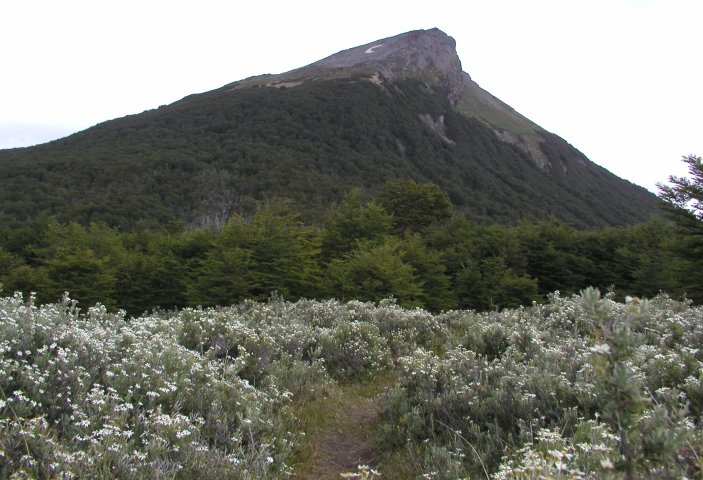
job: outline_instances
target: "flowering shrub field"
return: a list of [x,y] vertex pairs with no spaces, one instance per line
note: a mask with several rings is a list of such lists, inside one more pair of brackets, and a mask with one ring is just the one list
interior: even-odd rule
[[382,433],[386,444],[391,443],[428,478],[472,478],[521,479],[544,478],[676,478],[701,476],[703,447],[700,428],[703,363],[703,310],[660,296],[650,301],[631,300],[625,304],[602,298],[596,289],[587,289],[579,297],[563,298],[554,293],[547,304],[496,313],[448,312],[434,318],[450,330],[455,341],[447,351],[441,354],[421,348],[399,358],[400,382],[387,396]]
[[292,303],[275,297],[266,302],[244,302],[234,307],[158,312],[131,319],[96,305],[83,313],[67,295],[58,303],[40,306],[18,294],[0,299],[0,478],[289,478],[294,475],[291,456],[304,435],[291,407],[311,401],[341,382],[373,382],[378,374],[398,380],[379,399],[383,408],[377,429],[379,464],[368,470],[385,478],[484,478],[507,479],[556,478],[692,478],[701,476],[703,445],[700,423],[703,412],[703,310],[664,296],[620,303],[589,288],[579,296],[565,298],[553,293],[546,304],[498,312],[449,311],[435,316],[421,309],[405,310],[390,299],[375,303],[300,300]]

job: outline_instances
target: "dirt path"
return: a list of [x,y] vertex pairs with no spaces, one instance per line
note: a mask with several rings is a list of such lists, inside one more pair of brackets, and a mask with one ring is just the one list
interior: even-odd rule
[[341,479],[340,474],[346,472],[356,472],[358,465],[376,466],[376,458],[374,452],[373,435],[380,411],[379,388],[377,383],[373,385],[354,385],[340,387],[334,396],[318,401],[308,407],[307,413],[311,427],[307,432],[307,440],[302,456],[302,462],[298,464],[293,478],[311,480]]

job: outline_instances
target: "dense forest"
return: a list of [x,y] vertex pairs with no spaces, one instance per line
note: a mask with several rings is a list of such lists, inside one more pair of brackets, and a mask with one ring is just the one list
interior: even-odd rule
[[222,228],[188,229],[177,223],[157,228],[139,226],[126,232],[102,223],[62,223],[54,219],[38,219],[21,227],[0,229],[0,281],[5,292],[36,292],[40,302],[53,301],[67,291],[85,306],[99,302],[112,309],[124,309],[132,316],[156,308],[170,309],[191,306],[231,305],[246,299],[265,300],[274,292],[286,299],[307,298],[376,301],[392,296],[404,307],[421,307],[435,312],[452,309],[499,309],[543,301],[546,294],[558,290],[569,295],[589,284],[622,295],[651,296],[663,291],[701,301],[701,287],[691,275],[692,261],[675,224],[656,219],[634,226],[579,230],[553,218],[535,223],[523,222],[512,226],[475,224],[455,213],[447,195],[435,185],[401,181],[388,183],[380,194],[370,199],[357,190],[349,191],[342,202],[328,209],[323,225],[306,225],[286,201],[261,202],[250,215],[233,215]]
[[[0,223],[18,227],[29,219],[53,215],[59,222],[100,223],[126,230],[145,224],[155,226],[176,221],[188,226],[220,226],[234,213],[252,214],[257,202],[276,197],[288,198],[306,223],[320,223],[327,206],[340,201],[350,188],[361,188],[365,194],[378,195],[389,180],[410,179],[420,183],[435,183],[448,194],[457,211],[474,222],[511,224],[521,220],[544,220],[552,216],[580,228],[626,225],[645,221],[657,211],[655,196],[595,165],[563,139],[542,130],[538,147],[550,165],[540,166],[521,146],[504,141],[489,124],[464,116],[449,105],[445,94],[430,94],[418,82],[398,82],[385,90],[362,78],[308,83],[292,88],[227,88],[188,97],[171,105],[97,125],[66,138],[35,147],[0,151]],[[443,131],[440,135],[435,124],[441,118]]]

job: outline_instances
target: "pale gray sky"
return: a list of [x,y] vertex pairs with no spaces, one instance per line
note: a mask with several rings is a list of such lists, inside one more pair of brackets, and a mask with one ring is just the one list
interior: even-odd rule
[[307,64],[341,50],[414,29],[438,27],[454,38],[464,68],[481,86],[545,128],[563,137],[595,162],[622,177],[652,190],[670,175],[685,173],[680,157],[692,153],[703,155],[703,96],[700,85],[703,81],[703,0],[450,0],[386,2],[363,0],[349,2],[272,0],[267,2],[148,0],[7,0],[0,5],[0,148],[31,145],[84,129],[99,122],[171,103],[189,94],[207,91],[252,75],[283,72]]

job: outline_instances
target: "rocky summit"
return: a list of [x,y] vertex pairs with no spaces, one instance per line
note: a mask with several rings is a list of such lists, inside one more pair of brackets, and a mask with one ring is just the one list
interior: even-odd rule
[[60,140],[34,147],[0,151],[0,221],[13,226],[44,216],[82,222],[101,221],[128,229],[139,223],[181,222],[194,227],[219,224],[231,214],[250,211],[261,199],[286,198],[309,222],[323,222],[326,209],[354,187],[374,196],[389,181],[401,179],[435,183],[448,194],[457,212],[475,221],[508,223],[554,217],[579,227],[633,224],[658,213],[656,196],[600,168],[564,140],[537,125],[475,83],[462,67],[454,39],[438,29],[412,31],[344,50],[306,66],[285,73],[252,77],[152,110],[103,123]]
[[456,51],[455,40],[436,28],[435,29],[414,31],[381,40],[343,51],[312,64],[310,68],[341,69],[368,68],[377,70],[378,74],[391,82],[398,79],[413,78],[421,80],[429,86],[435,86],[448,91],[451,103],[456,104],[461,96],[464,86],[464,79],[461,63]]
[[304,82],[367,74],[370,80],[378,82],[383,81],[393,82],[398,80],[411,78],[421,80],[429,87],[436,87],[446,91],[453,104],[457,103],[465,87],[465,80],[460,60],[456,51],[456,43],[454,39],[437,28],[427,30],[418,30],[379,40],[339,52],[309,65],[283,74],[254,77],[235,84],[237,86],[249,86],[253,84],[263,84],[274,87],[299,85]]

